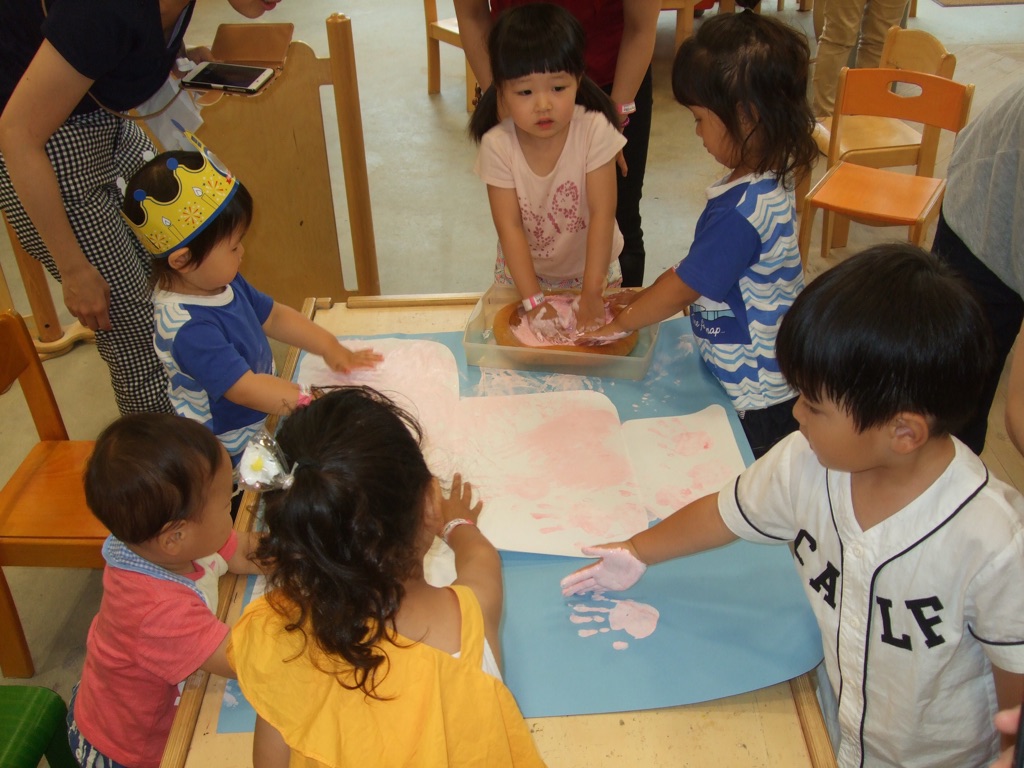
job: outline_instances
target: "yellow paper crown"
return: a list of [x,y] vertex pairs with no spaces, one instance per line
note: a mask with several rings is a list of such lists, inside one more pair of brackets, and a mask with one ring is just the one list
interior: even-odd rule
[[161,202],[148,195],[144,189],[136,189],[133,194],[143,213],[143,223],[139,225],[125,217],[133,231],[154,257],[165,257],[178,248],[185,246],[213,220],[233,197],[238,187],[238,182],[211,151],[192,133],[185,131],[184,135],[198,150],[203,159],[203,165],[197,170],[190,169],[173,158],[166,159],[167,168],[174,174],[179,186],[177,195],[169,202]]

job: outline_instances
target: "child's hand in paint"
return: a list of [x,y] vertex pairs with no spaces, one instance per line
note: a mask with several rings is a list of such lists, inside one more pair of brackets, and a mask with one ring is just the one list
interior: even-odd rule
[[483,501],[478,499],[475,504],[472,503],[473,487],[468,481],[463,481],[460,473],[455,473],[452,480],[450,490],[446,495],[435,479],[435,498],[441,518],[441,525],[443,526],[455,519],[465,519],[477,524],[483,505]]
[[643,575],[647,567],[640,559],[631,541],[626,541],[581,548],[582,554],[601,558],[597,563],[578,569],[561,580],[562,595],[566,597],[595,591],[622,591],[628,589],[637,583]]

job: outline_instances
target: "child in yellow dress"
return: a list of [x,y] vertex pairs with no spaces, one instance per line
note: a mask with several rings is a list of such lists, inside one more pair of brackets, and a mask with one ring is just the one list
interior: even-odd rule
[[[282,470],[265,499],[266,536],[255,553],[258,560],[274,564],[266,595],[250,604],[234,628],[227,653],[242,690],[258,714],[253,745],[254,768],[366,766],[543,766],[518,707],[500,678],[498,630],[503,598],[499,554],[475,525],[483,503],[472,503],[472,487],[456,474],[446,495],[424,462],[417,423],[384,396],[368,388],[350,387],[332,391],[288,417],[277,436]],[[431,586],[424,577],[424,557],[438,535],[454,551],[457,579],[448,587]],[[246,478],[248,457],[243,456],[240,472]]]

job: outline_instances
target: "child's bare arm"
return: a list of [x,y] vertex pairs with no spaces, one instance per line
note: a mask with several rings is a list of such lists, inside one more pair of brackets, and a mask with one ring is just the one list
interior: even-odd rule
[[[584,549],[584,553],[600,557],[597,563],[580,568],[561,581],[563,594],[568,595],[600,589],[619,591],[632,587],[643,574],[647,566],[725,545],[739,538],[724,523],[718,510],[718,494],[714,493],[692,502],[656,525],[637,534],[623,542],[614,542]],[[615,554],[604,555],[603,551]]]
[[645,564],[650,565],[716,548],[735,541],[738,537],[723,521],[718,508],[719,493],[714,493],[699,499],[682,508],[654,526],[635,535],[630,539],[639,557]]
[[1012,709],[1005,709],[998,712],[994,719],[995,726],[1002,736],[1002,743],[1005,748],[997,761],[991,764],[990,768],[1013,768],[1013,747],[1007,745],[1008,740],[1011,744],[1015,741],[1020,723],[1022,706],[1018,705]]
[[541,289],[534,267],[522,220],[517,194],[515,188],[505,188],[488,185],[488,196],[493,220],[505,260],[517,289],[523,298],[536,295]]
[[238,532],[237,537],[237,545],[232,557],[226,561],[230,572],[238,574],[261,574],[263,570],[258,563],[251,559],[251,555],[255,550],[260,540],[264,534],[253,531],[248,532]]
[[257,716],[253,740],[253,768],[287,768],[290,760],[290,750],[279,731],[261,717]]
[[346,372],[351,369],[373,367],[383,359],[379,354],[371,350],[351,350],[341,344],[333,334],[313,322],[291,307],[275,302],[270,314],[263,325],[264,332],[269,337],[287,344],[299,347],[306,351],[323,357],[333,371]]
[[[999,710],[1009,709],[1018,706],[1024,697],[1024,674],[1009,672],[993,665],[993,673]],[[1002,734],[1002,745],[1004,748],[1014,745],[1014,735]]]
[[226,391],[224,396],[232,402],[264,413],[283,415],[290,413],[297,407],[298,401],[302,393],[298,384],[280,378],[271,374],[260,374],[248,371]]
[[502,609],[503,593],[500,556],[497,551],[476,525],[484,503],[479,500],[472,505],[473,488],[469,482],[463,482],[460,474],[455,474],[449,495],[442,498],[441,513],[444,525],[453,520],[460,518],[472,521],[474,525],[459,525],[449,531],[446,542],[455,554],[456,583],[470,587],[477,597],[483,613],[487,636],[495,653],[499,652],[496,644]]
[[[1011,441],[1020,453],[1024,453],[1024,344],[1018,343],[1013,355],[1006,394],[1005,419],[1005,425]],[[1018,342],[1024,335],[1024,324],[1018,336]]]
[[670,269],[665,272],[650,286],[645,289],[632,301],[607,325],[585,335],[597,337],[618,333],[628,333],[664,320],[684,309],[698,299],[700,294],[685,283]]
[[223,640],[217,648],[200,667],[204,671],[234,680],[237,676],[235,672],[228,662],[226,651],[230,638],[230,634],[226,634]]
[[587,200],[590,216],[590,220],[587,232],[586,256],[578,316],[578,326],[582,329],[594,329],[603,325],[604,311],[603,293],[610,261],[615,219],[617,192],[616,169],[614,159],[587,174]]

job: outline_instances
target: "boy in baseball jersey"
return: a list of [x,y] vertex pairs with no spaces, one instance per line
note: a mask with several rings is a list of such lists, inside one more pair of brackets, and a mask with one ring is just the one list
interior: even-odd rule
[[951,434],[970,416],[992,358],[984,317],[976,301],[942,263],[911,245],[895,244],[873,247],[818,277],[797,299],[782,322],[776,352],[783,375],[800,394],[793,411],[801,427],[716,494],[701,499],[630,539],[583,550],[602,559],[562,580],[565,595],[593,589],[627,589],[650,565],[743,539],[766,543],[787,543],[821,630],[826,670],[838,698],[839,766],[984,766],[997,757],[1001,741],[991,721],[998,709],[1019,703],[1024,685],[1024,536],[1024,496],[991,476],[982,461]]

